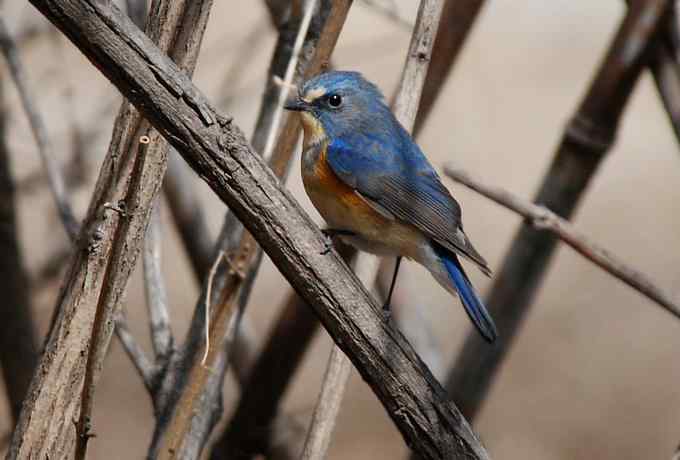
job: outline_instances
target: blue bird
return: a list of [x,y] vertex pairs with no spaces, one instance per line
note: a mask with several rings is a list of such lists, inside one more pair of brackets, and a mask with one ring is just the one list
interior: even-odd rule
[[401,257],[412,259],[428,269],[441,286],[451,293],[459,296],[471,321],[487,341],[492,342],[497,338],[496,327],[460,263],[459,257],[472,261],[485,275],[491,275],[487,263],[471,244],[463,230],[460,206],[445,187],[421,150],[391,112],[378,88],[356,72],[333,71],[314,77],[303,84],[295,100],[287,104],[285,108],[300,112],[304,133],[302,164],[302,176],[305,189],[314,205],[329,225],[327,235],[338,235],[346,242],[361,250],[379,255],[397,257],[397,263],[386,305],[387,309]]

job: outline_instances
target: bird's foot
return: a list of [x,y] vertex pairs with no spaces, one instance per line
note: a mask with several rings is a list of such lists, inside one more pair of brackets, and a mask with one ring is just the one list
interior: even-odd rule
[[326,238],[323,251],[319,254],[324,255],[328,254],[331,250],[333,245],[333,237],[338,236],[354,236],[357,234],[354,232],[349,230],[339,229],[328,228],[320,230],[322,231]]

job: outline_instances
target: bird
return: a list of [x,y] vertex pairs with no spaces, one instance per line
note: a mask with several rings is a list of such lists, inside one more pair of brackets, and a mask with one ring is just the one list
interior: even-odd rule
[[379,88],[355,71],[330,71],[313,77],[300,85],[296,96],[287,102],[284,107],[299,114],[304,134],[301,164],[303,186],[312,203],[329,226],[324,232],[328,238],[335,236],[360,250],[381,256],[396,257],[395,270],[385,307],[387,315],[402,256],[425,267],[445,290],[459,297],[472,323],[487,342],[493,342],[498,336],[496,326],[462,266],[461,258],[471,262],[487,276],[492,275],[488,264],[473,246],[463,230],[461,208],[421,150],[387,105]]

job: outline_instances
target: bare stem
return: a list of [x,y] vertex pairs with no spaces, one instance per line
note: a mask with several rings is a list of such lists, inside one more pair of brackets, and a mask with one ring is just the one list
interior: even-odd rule
[[680,307],[670,294],[659,287],[643,273],[633,268],[621,261],[612,254],[594,243],[584,234],[580,232],[566,220],[552,212],[544,206],[527,202],[505,190],[487,185],[462,170],[447,166],[444,173],[452,179],[468,187],[502,206],[514,211],[539,230],[545,230],[552,233],[587,259],[662,307],[674,316],[680,319]]
[[326,458],[327,452],[340,410],[340,406],[348,383],[352,367],[351,362],[338,347],[334,345],[331,351],[324,379],[301,456],[300,460],[316,460]]
[[147,230],[143,255],[143,268],[147,308],[149,313],[151,341],[157,361],[163,361],[171,353],[173,346],[173,339],[170,324],[167,295],[161,269],[161,247],[162,239],[161,226],[160,203],[158,198],[153,206],[151,218]]
[[9,32],[5,23],[4,16],[0,15],[0,47],[7,61],[10,73],[15,83],[28,118],[49,182],[51,191],[60,217],[69,238],[73,241],[77,238],[79,227],[68,198],[64,179],[60,168],[55,159],[54,154],[43,119],[38,110],[27,82],[28,78],[24,67],[21,61],[16,45]]

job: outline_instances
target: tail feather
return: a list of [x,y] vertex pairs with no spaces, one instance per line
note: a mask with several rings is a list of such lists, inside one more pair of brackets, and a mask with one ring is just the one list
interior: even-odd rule
[[458,293],[466,312],[473,323],[485,340],[489,342],[494,342],[498,335],[496,327],[492,319],[468,278],[456,255],[443,248],[438,248],[439,255]]

